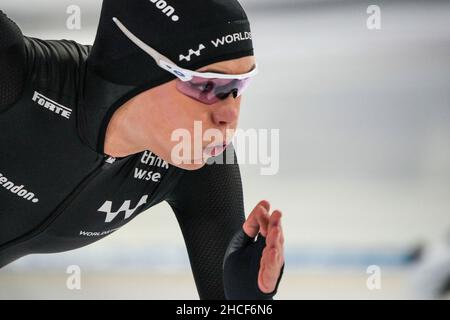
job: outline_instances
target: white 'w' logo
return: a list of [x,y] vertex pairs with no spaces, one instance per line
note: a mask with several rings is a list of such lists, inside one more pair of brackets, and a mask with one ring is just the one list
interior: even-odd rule
[[106,213],[106,218],[104,222],[109,223],[114,220],[119,213],[125,211],[125,216],[124,220],[125,220],[132,216],[139,207],[147,203],[148,196],[144,195],[140,200],[137,206],[135,207],[130,209],[130,207],[131,201],[129,200],[125,201],[117,212],[112,212],[112,203],[111,201],[107,201],[97,210],[100,212]]
[[190,49],[189,52],[188,56],[185,56],[180,54],[179,61],[181,61],[185,60],[189,62],[191,59],[191,57],[194,53],[196,56],[200,56],[201,54],[201,50],[205,49],[205,46],[202,44],[200,44],[199,49],[194,51],[195,50]]

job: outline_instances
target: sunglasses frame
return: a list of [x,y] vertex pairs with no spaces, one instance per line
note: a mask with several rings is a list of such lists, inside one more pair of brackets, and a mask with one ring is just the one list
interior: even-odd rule
[[123,25],[120,20],[115,17],[112,18],[114,22],[124,34],[128,38],[141,49],[153,58],[159,67],[171,73],[184,82],[190,81],[195,77],[211,79],[228,79],[241,80],[253,77],[258,73],[258,67],[256,63],[252,71],[244,74],[226,74],[207,72],[198,72],[180,67],[175,63],[145,43],[136,36]]

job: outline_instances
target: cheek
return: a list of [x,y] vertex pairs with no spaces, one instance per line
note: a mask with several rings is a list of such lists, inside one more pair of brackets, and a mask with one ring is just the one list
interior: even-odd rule
[[[183,154],[182,158],[186,160],[197,160],[202,158],[202,150],[200,150],[200,158],[195,146],[203,146],[202,134],[207,129],[214,127],[212,122],[210,109],[206,108],[203,104],[183,95],[177,91],[175,84],[170,83],[156,88],[147,96],[148,110],[146,114],[148,121],[146,131],[146,135],[152,137],[149,141],[153,142],[148,148],[173,165],[180,167],[187,170],[196,170],[202,167],[205,163],[187,164],[179,164],[179,162],[174,163],[171,152],[175,152],[174,157],[179,160],[178,151],[185,140],[190,138],[190,152]],[[200,121],[203,130],[194,131],[194,121]],[[194,132],[198,133],[199,137],[194,137]],[[178,139],[173,141],[172,137]]]
[[181,132],[189,132],[190,136],[193,137],[195,121],[202,121],[202,126],[206,127],[209,115],[207,110],[197,102],[177,92],[175,87],[167,86],[164,90],[160,90],[157,95],[153,96],[153,112],[152,121],[153,127],[152,129],[162,153],[167,157],[175,146],[180,142],[178,141],[172,141],[172,135],[176,132],[179,136]]
[[192,133],[193,131],[195,121],[201,121],[204,127],[208,125],[209,114],[208,110],[203,105],[196,101],[179,93],[174,84],[170,91],[166,92],[165,101],[162,111],[164,116],[164,120],[168,122],[168,126],[172,131],[178,129],[186,129]]
[[171,97],[165,99],[165,103],[160,105],[159,109],[159,113],[158,120],[161,121],[161,125],[164,126],[163,131],[170,136],[172,132],[178,129],[186,129],[190,131],[190,133],[193,128],[195,120],[201,120],[201,115],[196,112],[195,106],[189,105],[190,101],[186,102],[183,98],[178,95],[174,95]]

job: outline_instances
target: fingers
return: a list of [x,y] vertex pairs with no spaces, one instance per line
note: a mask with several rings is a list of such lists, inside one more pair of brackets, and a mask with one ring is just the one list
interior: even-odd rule
[[254,237],[260,232],[265,238],[267,235],[267,230],[269,222],[269,214],[270,206],[269,201],[263,200],[256,206],[250,214],[248,218],[245,222],[243,226],[244,232],[250,237]]
[[265,293],[270,293],[274,291],[281,271],[281,267],[284,260],[284,258],[277,248],[270,248],[266,247],[263,252],[260,269],[258,276],[258,285],[261,291]]
[[282,242],[281,235],[282,237],[282,232],[280,227],[272,227],[266,238],[266,246],[269,248],[278,248],[282,246]]
[[[275,210],[271,215],[269,215],[270,209],[270,204],[267,200],[262,200],[253,210],[250,214],[248,218],[245,222],[243,226],[244,232],[250,237],[254,237],[260,232],[266,238],[273,228],[277,229],[277,228],[281,229],[281,220],[282,214],[279,210]],[[281,242],[284,243],[284,238],[281,230],[280,229],[281,235]]]
[[268,247],[278,247],[283,246],[284,242],[284,237],[282,229],[281,220],[282,214],[279,210],[275,210],[272,214],[269,219],[268,231],[268,235],[266,239],[266,243]]
[[262,206],[267,210],[265,211],[269,212],[270,210],[270,204],[267,200],[263,200],[258,204]]
[[268,229],[268,233],[266,239],[266,246],[263,251],[258,279],[259,289],[265,293],[271,293],[275,288],[280,274],[281,268],[284,262],[284,237],[281,222],[282,213],[278,210],[275,210],[269,218]]
[[265,293],[270,293],[274,291],[284,262],[284,237],[281,222],[282,214],[279,210],[275,210],[270,216],[270,205],[268,201],[262,200],[252,211],[243,226],[244,231],[248,236],[253,238],[260,232],[266,239],[266,245],[263,251],[260,263],[260,269],[258,275],[258,285],[261,291]]
[[[275,210],[272,214],[269,219],[268,230],[268,236],[273,232],[274,232],[276,237],[279,233],[281,234],[280,237],[282,238],[281,220],[282,215],[281,211],[277,210]],[[282,239],[283,241],[284,243],[284,239]]]

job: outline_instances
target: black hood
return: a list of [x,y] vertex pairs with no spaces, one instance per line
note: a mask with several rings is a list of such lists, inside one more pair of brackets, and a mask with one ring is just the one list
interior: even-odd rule
[[115,83],[140,86],[146,83],[156,85],[166,76],[166,71],[158,67],[152,58],[139,48],[126,37],[112,19],[117,18],[131,32],[145,43],[180,66],[189,69],[196,69],[216,62],[238,58],[254,54],[250,26],[246,13],[238,1],[232,0],[104,0],[99,24],[95,41],[89,60],[90,66],[104,78]]
[[[130,99],[142,92],[175,79],[172,74],[160,68],[151,57],[127,38],[114,22],[113,17],[118,18],[130,31],[147,44],[182,67],[194,70],[213,63],[248,56],[254,54],[249,21],[245,12],[237,0],[231,0],[104,0],[99,24],[95,41],[85,62],[84,86],[78,115],[80,134],[90,147],[104,155],[104,143],[107,127],[115,111]],[[201,45],[204,49],[197,51]]]
[[[109,123],[115,111],[128,101],[137,95],[155,86],[154,83],[137,86],[123,85],[112,82],[103,78],[94,70],[90,67],[88,62],[85,69],[84,84],[80,99],[77,117],[79,134],[83,140],[90,148],[103,155],[104,155],[104,146],[106,131]],[[171,74],[167,73],[166,77],[161,79],[161,84],[171,80]]]

